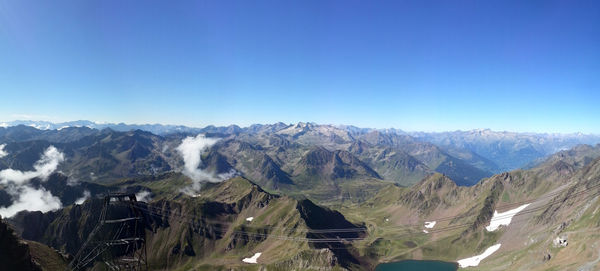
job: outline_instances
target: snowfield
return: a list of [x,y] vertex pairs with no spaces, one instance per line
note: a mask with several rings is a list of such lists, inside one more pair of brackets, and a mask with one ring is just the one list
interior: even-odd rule
[[487,232],[488,231],[493,231],[497,230],[500,226],[507,226],[510,224],[513,217],[515,215],[531,204],[525,204],[514,209],[506,211],[506,212],[499,213],[495,209],[494,214],[490,222],[490,225],[486,227]]
[[246,221],[250,222],[255,218],[251,217],[247,217],[249,218],[246,218]]
[[482,254],[468,258],[462,259],[463,260],[458,260],[458,263],[461,268],[464,268],[472,266],[478,266],[479,262],[481,261],[495,252],[501,247],[501,244],[496,244],[486,249]]
[[434,221],[430,222],[425,222],[425,223],[424,227],[427,228],[431,229],[432,228],[435,226],[436,222],[437,221]]
[[260,253],[256,253],[250,258],[244,258],[242,261],[246,263],[257,263],[257,259],[261,256],[262,253],[258,252]]

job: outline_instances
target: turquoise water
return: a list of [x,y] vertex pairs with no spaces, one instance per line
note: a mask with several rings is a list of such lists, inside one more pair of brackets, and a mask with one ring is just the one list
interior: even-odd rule
[[376,266],[376,271],[436,271],[457,271],[458,267],[457,263],[446,262],[440,261],[418,260],[404,260],[404,261],[388,263],[383,263]]

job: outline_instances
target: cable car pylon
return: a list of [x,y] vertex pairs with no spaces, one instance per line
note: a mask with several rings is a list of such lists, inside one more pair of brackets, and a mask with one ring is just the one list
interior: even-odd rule
[[144,218],[143,214],[139,207],[135,194],[121,193],[112,193],[105,196],[98,224],[90,233],[82,246],[69,265],[67,270],[85,270],[92,267],[97,262],[101,262],[111,270],[147,270],[147,260]]

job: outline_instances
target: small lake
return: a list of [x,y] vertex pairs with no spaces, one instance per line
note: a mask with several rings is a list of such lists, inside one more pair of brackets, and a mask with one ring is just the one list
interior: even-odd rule
[[440,271],[456,271],[458,268],[458,264],[451,262],[436,261],[426,260],[405,260],[397,262],[385,263],[377,265],[375,270],[378,271]]

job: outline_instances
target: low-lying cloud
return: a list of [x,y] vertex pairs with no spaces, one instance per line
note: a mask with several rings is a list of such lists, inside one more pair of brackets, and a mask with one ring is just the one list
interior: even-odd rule
[[0,208],[0,215],[3,217],[11,217],[23,210],[34,211],[40,211],[45,212],[60,209],[62,204],[59,198],[54,196],[48,191],[43,188],[38,189],[25,185],[16,188],[16,199],[10,207]]
[[137,201],[148,202],[152,201],[151,200],[151,192],[147,191],[143,190],[145,191],[141,191],[135,194],[136,198]]
[[0,184],[7,184],[12,183],[18,185],[27,184],[32,178],[40,178],[44,180],[53,172],[55,171],[58,166],[64,159],[64,154],[57,150],[54,146],[49,146],[38,161],[34,165],[34,171],[23,171],[11,169],[7,169],[0,171]]
[[34,171],[23,171],[11,169],[7,169],[0,171],[0,184],[5,185],[6,191],[13,197],[13,205],[4,208],[0,208],[0,215],[4,217],[10,217],[23,210],[34,211],[40,211],[45,212],[61,208],[62,204],[59,198],[54,196],[48,191],[42,187],[37,189],[29,185],[29,181],[34,178],[39,178],[43,181],[47,180],[50,174],[56,170],[58,166],[64,159],[64,154],[57,150],[54,146],[50,146],[44,152],[39,159],[34,165]]
[[73,203],[81,205],[82,204],[88,199],[92,196],[91,195],[90,191],[86,190],[83,193],[82,197],[79,198]]
[[201,156],[208,148],[216,143],[220,139],[216,138],[207,138],[202,134],[200,134],[195,137],[188,137],[182,140],[182,142],[176,149],[182,157],[184,161],[184,168],[182,173],[192,179],[193,183],[191,187],[184,190],[185,193],[191,194],[200,190],[202,182],[220,182],[235,175],[235,171],[230,172],[223,174],[216,175],[212,173],[204,171],[199,168],[202,164]]
[[4,150],[5,146],[7,145],[5,144],[0,144],[0,158],[2,158],[8,155],[8,152]]

